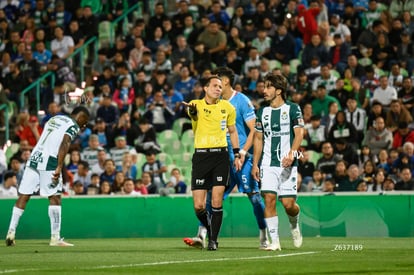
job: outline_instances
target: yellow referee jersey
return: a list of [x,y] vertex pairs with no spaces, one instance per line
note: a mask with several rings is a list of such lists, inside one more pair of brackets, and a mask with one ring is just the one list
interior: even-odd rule
[[226,136],[227,132],[227,126],[235,125],[236,117],[236,113],[235,109],[231,104],[231,103],[225,100],[220,100],[215,104],[207,104],[204,99],[200,99],[196,100],[192,100],[189,104],[196,104],[197,110],[197,121],[192,120],[192,126],[195,138],[194,145],[195,148],[208,148],[227,147],[227,140]]

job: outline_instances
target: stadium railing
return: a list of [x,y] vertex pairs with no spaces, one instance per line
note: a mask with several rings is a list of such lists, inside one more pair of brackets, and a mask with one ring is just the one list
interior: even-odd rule
[[35,101],[36,107],[36,112],[37,114],[40,109],[40,95],[42,87],[42,85],[45,85],[45,83],[50,77],[50,86],[53,88],[55,84],[55,76],[54,72],[50,71],[44,74],[35,81],[33,82],[23,90],[20,94],[20,110],[22,110],[25,108],[26,102],[25,98],[26,94],[30,92],[33,89],[35,89],[36,103]]
[[[143,4],[142,2],[138,2],[132,6],[119,17],[112,21],[110,25],[111,30],[115,30],[118,25],[122,20],[123,22],[123,28],[122,26],[123,35],[126,35],[128,31],[128,16],[132,13],[135,17],[140,18],[142,18],[143,14]],[[109,43],[110,47],[114,46],[115,39],[114,35],[115,31],[110,31],[109,34]]]
[[10,133],[9,130],[10,125],[9,118],[9,105],[5,103],[0,105],[0,111],[3,110],[4,110],[3,115],[4,115],[5,131],[5,135],[4,139],[6,143],[8,141],[10,136],[9,133]]

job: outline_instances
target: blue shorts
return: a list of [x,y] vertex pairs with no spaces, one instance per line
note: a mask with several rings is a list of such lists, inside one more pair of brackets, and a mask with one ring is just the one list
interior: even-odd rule
[[225,190],[224,198],[226,198],[232,191],[237,184],[239,193],[257,193],[260,191],[258,182],[254,180],[251,174],[253,160],[251,155],[250,157],[246,158],[241,170],[237,172],[236,171],[233,165],[233,161],[231,162],[230,175],[230,182],[229,187]]

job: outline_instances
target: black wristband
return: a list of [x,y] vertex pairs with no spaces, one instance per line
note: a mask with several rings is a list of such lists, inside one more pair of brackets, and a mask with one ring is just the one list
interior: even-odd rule
[[233,148],[233,154],[239,154],[240,150],[240,148]]

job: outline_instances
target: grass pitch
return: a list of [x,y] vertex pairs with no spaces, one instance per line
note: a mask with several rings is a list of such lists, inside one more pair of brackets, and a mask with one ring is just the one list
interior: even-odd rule
[[140,239],[90,239],[68,240],[76,245],[72,247],[48,247],[48,240],[18,240],[15,247],[0,246],[0,274],[136,274],[295,274],[414,274],[414,238],[304,238],[304,246],[299,249],[294,248],[291,239],[285,238],[281,239],[282,251],[274,252],[262,251],[258,249],[258,238],[219,238],[219,250],[215,251],[203,250],[186,246],[181,239],[174,238]]

